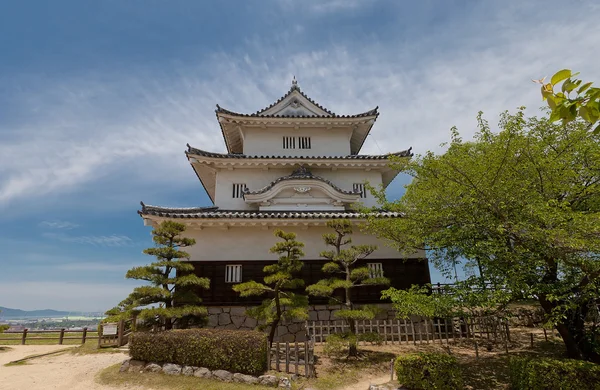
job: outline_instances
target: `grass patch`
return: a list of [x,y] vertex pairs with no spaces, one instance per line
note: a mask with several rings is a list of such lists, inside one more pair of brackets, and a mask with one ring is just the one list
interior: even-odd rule
[[[78,355],[96,354],[107,353],[120,353],[127,352],[115,347],[106,347],[98,348],[97,342],[93,343],[89,343],[85,342],[87,343],[70,349],[70,353]],[[98,340],[93,340],[96,341]]]
[[[26,345],[58,345],[60,333],[60,331],[56,332],[44,333],[28,333],[26,339]],[[0,336],[0,345],[21,345],[22,333],[2,333]],[[63,345],[74,345],[81,344],[82,332],[70,332],[65,334],[65,338],[63,341]],[[86,344],[97,344],[97,339],[86,339]],[[86,336],[95,337],[97,336],[97,332],[88,331]],[[67,337],[76,337],[76,339],[67,339]],[[54,338],[50,340],[40,339],[42,338]]]
[[35,358],[43,357],[51,355],[56,355],[64,353],[68,351],[68,349],[61,349],[63,350],[59,350],[45,353],[39,354],[30,355],[25,357],[5,364],[5,366],[12,366],[28,364],[28,361]]
[[96,379],[99,383],[116,387],[125,387],[132,386],[141,387],[146,389],[189,390],[201,388],[203,390],[242,390],[251,388],[253,390],[271,390],[274,388],[255,385],[250,385],[238,383],[228,383],[220,381],[194,377],[180,376],[172,376],[159,373],[120,373],[119,371],[121,364],[117,364],[104,369],[97,374]]
[[8,352],[8,351],[12,350],[12,348],[1,346],[0,347],[0,353],[4,352]]
[[29,363],[25,360],[21,360],[17,361],[11,362],[4,364],[5,367],[18,366],[28,365]]

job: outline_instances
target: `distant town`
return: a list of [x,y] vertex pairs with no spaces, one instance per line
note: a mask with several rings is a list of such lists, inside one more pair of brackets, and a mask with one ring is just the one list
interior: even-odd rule
[[104,313],[98,312],[59,311],[50,309],[29,311],[0,307],[0,324],[6,324],[10,326],[9,331],[20,331],[26,328],[32,330],[57,330],[61,329],[76,330],[82,329],[86,327],[90,330],[96,330],[99,322],[105,317]]

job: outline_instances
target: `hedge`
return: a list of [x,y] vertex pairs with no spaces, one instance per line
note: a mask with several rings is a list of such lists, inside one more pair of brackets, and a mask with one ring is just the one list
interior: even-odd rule
[[253,375],[262,375],[267,369],[267,349],[266,334],[256,331],[245,331],[214,329],[188,329],[184,330],[173,330],[155,333],[145,332],[134,332],[129,343],[129,352],[132,359],[158,363],[171,363],[190,366],[205,367],[211,370],[216,370],[220,369],[232,372]]
[[399,382],[406,387],[413,389],[430,390],[448,390],[463,389],[463,385],[462,374],[455,357],[446,354],[438,353],[415,353],[399,356],[395,362],[395,369]]
[[531,358],[521,358],[515,357],[510,359],[509,366],[511,388],[515,390],[541,390],[550,389],[573,390],[589,389],[592,390],[600,390],[600,365],[584,361],[569,359]]

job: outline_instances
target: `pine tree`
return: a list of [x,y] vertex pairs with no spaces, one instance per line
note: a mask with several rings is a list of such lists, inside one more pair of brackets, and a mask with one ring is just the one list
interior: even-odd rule
[[185,230],[185,224],[169,221],[163,221],[152,233],[156,246],[143,251],[146,255],[154,256],[157,260],[146,266],[135,267],[126,272],[126,278],[147,281],[148,285],[136,287],[131,294],[116,307],[106,312],[110,320],[121,319],[135,314],[147,325],[159,324],[164,326],[166,330],[172,329],[175,324],[180,328],[184,328],[190,325],[200,323],[207,317],[207,311],[205,307],[200,306],[201,300],[197,293],[198,288],[209,289],[210,279],[197,276],[193,272],[195,266],[183,260],[189,259],[189,254],[180,249],[195,244],[195,239],[180,236]]
[[[347,220],[329,220],[327,226],[336,232],[324,234],[323,238],[327,246],[331,246],[335,249],[321,252],[320,256],[329,261],[321,268],[324,272],[335,275],[328,279],[323,279],[314,284],[307,287],[308,294],[315,296],[328,297],[335,303],[343,305],[344,309],[337,311],[336,317],[347,320],[352,338],[356,333],[356,321],[363,319],[373,319],[378,311],[375,307],[369,306],[356,307],[350,298],[352,290],[363,287],[378,285],[389,285],[389,280],[382,275],[372,275],[368,267],[358,265],[359,261],[364,259],[377,249],[374,245],[353,245],[348,248],[342,248],[352,243],[351,235],[353,231],[351,222]],[[357,353],[356,342],[349,342],[349,355],[354,357]],[[344,292],[342,299],[334,295],[335,291],[340,289]]]
[[308,301],[307,296],[290,291],[305,286],[302,279],[294,278],[294,274],[299,273],[304,264],[299,260],[304,254],[302,250],[303,243],[296,241],[296,233],[286,233],[277,229],[274,234],[283,240],[270,248],[270,252],[280,254],[279,259],[277,263],[265,266],[263,270],[266,275],[264,279],[264,284],[254,281],[245,282],[234,286],[233,290],[239,293],[242,297],[268,295],[267,299],[263,300],[261,305],[247,310],[249,316],[265,322],[260,328],[270,327],[269,344],[273,342],[276,330],[281,320],[308,319]]

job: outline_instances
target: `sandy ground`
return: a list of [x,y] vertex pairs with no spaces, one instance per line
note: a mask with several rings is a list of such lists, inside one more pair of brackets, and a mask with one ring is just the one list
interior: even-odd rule
[[339,390],[363,390],[368,389],[371,384],[377,385],[382,384],[387,384],[390,380],[390,373],[385,375],[369,377],[371,378],[362,380],[361,381],[347,386]]
[[32,359],[28,364],[5,367],[4,364],[30,355],[46,353],[65,349],[65,346],[49,345],[27,345],[23,346],[11,346],[11,350],[7,352],[0,352],[0,390],[34,390],[57,389],[80,390],[112,390],[117,388],[101,385],[95,382],[95,375],[102,369],[122,361],[128,357],[123,353],[107,353],[83,355],[74,355],[70,353],[65,353]]

